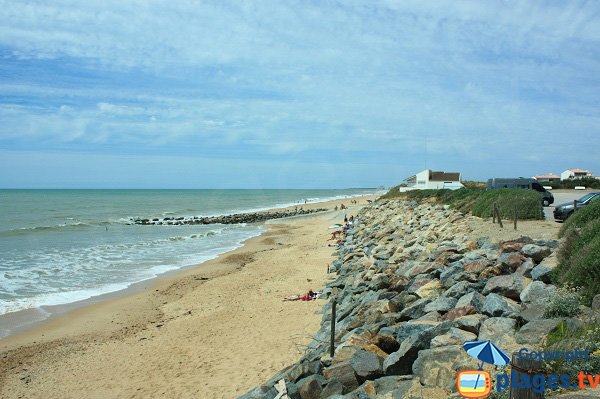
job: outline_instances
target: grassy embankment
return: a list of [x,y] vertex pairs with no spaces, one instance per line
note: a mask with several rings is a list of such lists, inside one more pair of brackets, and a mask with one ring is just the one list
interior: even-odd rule
[[579,287],[582,298],[584,304],[591,304],[593,297],[600,293],[600,201],[596,201],[585,207],[576,211],[562,226],[559,235],[565,239],[559,252],[559,265],[554,271],[553,277],[555,282],[562,284],[567,284],[574,287]]
[[575,348],[585,348],[591,353],[588,359],[571,362],[559,361],[549,362],[546,367],[557,372],[576,376],[580,369],[587,373],[596,374],[600,373],[600,319],[597,313],[581,312],[580,303],[590,305],[595,295],[600,294],[600,200],[579,210],[564,223],[559,233],[564,240],[559,251],[559,264],[553,272],[553,282],[561,287],[549,305],[557,314],[545,316],[579,317],[584,322],[579,325],[565,321],[561,322],[558,326],[549,336],[545,346],[549,349],[560,350],[571,350]]
[[502,219],[513,219],[516,207],[518,219],[522,220],[543,219],[543,213],[540,196],[537,192],[530,190],[502,189],[496,190],[486,190],[479,188],[464,188],[457,190],[416,190],[400,193],[397,186],[381,197],[388,200],[393,198],[422,200],[429,199],[448,205],[464,213],[470,213],[475,216],[486,218],[492,217],[493,205],[497,205]]

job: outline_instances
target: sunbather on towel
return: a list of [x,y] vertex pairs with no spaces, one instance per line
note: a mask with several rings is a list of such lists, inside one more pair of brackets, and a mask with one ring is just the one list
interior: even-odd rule
[[318,292],[314,292],[310,289],[309,292],[303,295],[294,295],[284,298],[284,301],[294,301],[299,300],[304,301],[308,301],[317,299],[319,294]]

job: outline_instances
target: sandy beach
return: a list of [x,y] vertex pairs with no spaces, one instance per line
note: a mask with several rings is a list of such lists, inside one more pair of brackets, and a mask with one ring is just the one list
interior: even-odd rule
[[[270,377],[274,372],[298,359],[319,325],[322,300],[307,302],[282,302],[283,297],[322,287],[327,278],[326,271],[333,249],[327,246],[330,235],[329,224],[342,222],[344,210],[269,222],[267,233],[249,240],[242,247],[203,264],[160,279],[136,293],[83,307],[53,318],[27,331],[0,340],[0,398],[137,398],[162,397],[233,398]],[[303,207],[332,207],[344,201],[310,204]],[[360,206],[350,206],[347,215],[355,214]],[[359,202],[364,205],[367,199],[376,197],[362,197]]]

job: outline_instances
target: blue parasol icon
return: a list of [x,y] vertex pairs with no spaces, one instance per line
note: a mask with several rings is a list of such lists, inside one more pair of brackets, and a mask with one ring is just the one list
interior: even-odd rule
[[484,341],[479,341],[465,342],[463,346],[466,352],[471,356],[481,361],[480,368],[483,364],[483,362],[500,366],[506,365],[510,362],[510,358],[504,351],[488,340]]

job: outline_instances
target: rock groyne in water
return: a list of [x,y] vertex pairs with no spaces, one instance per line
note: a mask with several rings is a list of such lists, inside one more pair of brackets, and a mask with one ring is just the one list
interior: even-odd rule
[[336,276],[323,291],[326,296],[336,295],[337,303],[334,357],[329,356],[331,329],[331,301],[324,304],[321,326],[300,361],[274,375],[270,380],[243,395],[242,399],[274,399],[280,390],[274,386],[284,380],[288,397],[293,399],[358,398],[446,398],[455,396],[457,370],[476,368],[478,363],[461,348],[464,341],[491,340],[509,353],[521,346],[536,346],[562,319],[543,319],[544,304],[554,295],[556,288],[550,284],[549,274],[555,264],[554,252],[560,243],[556,240],[536,240],[526,237],[511,241],[495,243],[486,238],[472,238],[464,216],[446,206],[403,201],[375,202],[358,213],[357,221],[337,251],[337,258],[329,268]]
[[291,209],[279,211],[269,211],[259,212],[241,213],[221,216],[203,217],[193,216],[195,217],[175,217],[153,218],[136,218],[130,220],[132,224],[147,225],[187,225],[210,224],[231,224],[252,223],[275,219],[304,215],[327,211],[328,209],[324,208],[310,209],[301,209]]

